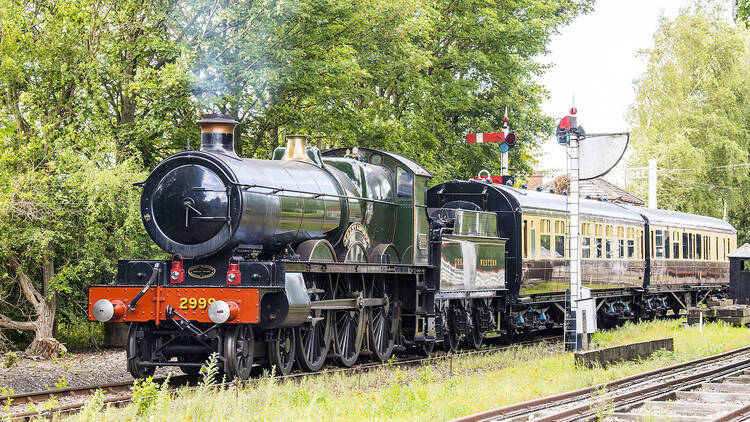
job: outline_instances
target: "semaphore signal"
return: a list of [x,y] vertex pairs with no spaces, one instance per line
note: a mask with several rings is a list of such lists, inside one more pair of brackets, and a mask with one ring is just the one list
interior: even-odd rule
[[[477,143],[498,143],[498,147],[501,154],[501,176],[498,178],[501,179],[503,184],[514,185],[514,178],[508,174],[508,151],[516,145],[516,137],[515,133],[510,131],[509,122],[508,111],[506,106],[503,122],[502,131],[498,132],[474,133],[468,133],[466,136],[466,141],[468,144]],[[491,180],[497,180],[498,176],[492,176]]]

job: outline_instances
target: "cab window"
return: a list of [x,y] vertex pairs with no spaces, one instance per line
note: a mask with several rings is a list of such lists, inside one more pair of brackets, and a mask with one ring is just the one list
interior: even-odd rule
[[413,194],[413,178],[411,174],[399,166],[397,169],[397,193],[398,197],[407,198],[411,198]]

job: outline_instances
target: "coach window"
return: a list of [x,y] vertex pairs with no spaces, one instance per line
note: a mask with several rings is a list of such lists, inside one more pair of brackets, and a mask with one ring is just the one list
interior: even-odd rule
[[704,254],[703,259],[705,260],[709,260],[711,256],[711,252],[710,245],[711,244],[710,240],[710,236],[704,234],[703,238],[704,250]]
[[667,229],[663,232],[664,238],[664,257],[667,259],[671,258],[670,257],[670,233]]
[[555,236],[555,258],[564,258],[565,254],[565,236]]
[[624,239],[618,239],[618,258],[622,259],[623,258],[625,257],[625,248]]
[[693,233],[690,233],[688,242],[689,246],[689,259],[694,259],[695,255],[695,246],[694,244],[695,238]]
[[630,258],[634,258],[635,254],[635,243],[633,239],[628,239],[627,242],[627,257]]
[[531,221],[530,238],[530,245],[531,259],[536,258],[536,231],[534,227],[534,221]]
[[717,262],[719,259],[719,236],[714,236],[714,246],[716,251],[714,254],[714,258]]
[[689,253],[690,249],[689,244],[689,234],[684,232],[682,234],[682,258],[685,259],[689,259],[690,257]]
[[695,258],[698,260],[702,259],[702,254],[703,250],[702,245],[702,237],[700,234],[696,234],[695,237]]
[[587,237],[583,237],[582,240],[582,258],[590,258],[591,254],[591,238]]
[[600,238],[596,238],[595,241],[595,248],[596,252],[595,254],[595,258],[602,258],[602,239]]
[[638,238],[636,244],[637,249],[636,256],[638,256],[642,261],[644,258],[644,231],[639,229],[638,234]]
[[655,255],[654,251],[655,251],[654,245],[655,247],[654,236],[654,231],[652,230],[646,235],[650,235],[650,241],[649,243],[650,247],[650,251],[647,252],[650,256],[652,259]]
[[613,256],[613,248],[612,239],[608,238],[607,238],[605,242],[606,250],[605,249],[607,259],[611,259]]
[[655,230],[652,237],[655,241],[655,258],[664,258],[664,245],[663,230]]
[[672,234],[673,244],[673,259],[679,259],[679,251],[680,247],[679,242],[679,237],[678,232],[674,231]]
[[540,236],[540,248],[541,258],[550,258],[551,256],[550,243],[550,235],[548,234],[543,234],[541,235]]
[[524,219],[523,222],[523,252],[524,258],[528,258],[528,242],[529,238],[528,229],[528,220]]

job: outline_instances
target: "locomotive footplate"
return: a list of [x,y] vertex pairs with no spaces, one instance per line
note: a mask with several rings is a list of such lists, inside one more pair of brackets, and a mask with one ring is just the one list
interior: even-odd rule
[[210,312],[215,311],[219,313],[221,318],[226,317],[225,323],[259,323],[260,292],[258,288],[234,287],[171,287],[155,286],[145,291],[133,310],[130,309],[131,301],[143,290],[143,286],[94,286],[89,288],[89,312],[88,316],[90,321],[125,322],[139,322],[154,321],[158,324],[168,319],[167,307],[170,307],[190,321],[210,323],[216,322],[216,315],[212,320]]

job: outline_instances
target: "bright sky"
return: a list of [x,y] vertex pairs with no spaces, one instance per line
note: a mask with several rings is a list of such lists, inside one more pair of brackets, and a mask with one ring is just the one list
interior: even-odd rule
[[[636,51],[653,47],[653,35],[658,27],[659,16],[674,18],[680,9],[691,4],[691,0],[597,0],[594,11],[576,19],[551,41],[549,56],[543,57],[542,62],[554,64],[539,81],[549,92],[550,98],[543,103],[543,110],[545,114],[560,118],[567,114],[574,94],[578,115],[578,123],[589,133],[616,132],[627,131],[626,114],[634,98],[634,82],[645,69],[645,60],[636,56]],[[565,172],[564,147],[558,145],[553,138],[544,144],[538,170],[556,170],[555,176]],[[615,169],[607,179],[622,186],[623,169]],[[727,0],[729,10],[731,0]]]

